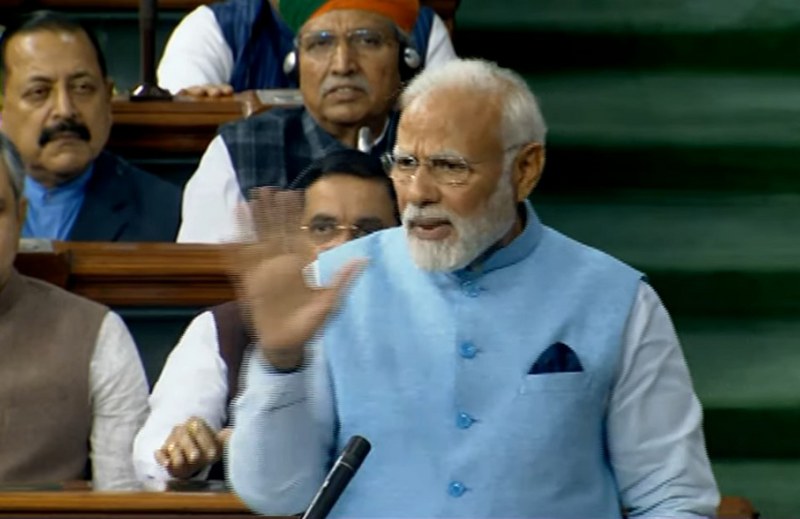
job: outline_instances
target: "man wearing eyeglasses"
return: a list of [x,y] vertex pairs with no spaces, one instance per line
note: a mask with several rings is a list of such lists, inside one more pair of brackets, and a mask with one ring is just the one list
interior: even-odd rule
[[218,243],[236,238],[236,207],[248,199],[252,188],[263,186],[288,187],[311,161],[332,150],[356,147],[359,134],[369,134],[368,143],[377,158],[393,144],[396,122],[395,103],[403,81],[416,71],[419,61],[408,39],[408,32],[413,25],[419,9],[418,0],[300,0],[280,3],[281,14],[290,26],[298,27],[294,53],[304,108],[276,109],[222,127],[219,134],[210,144],[193,176],[186,186],[183,202],[183,222],[178,237],[179,242]]
[[[292,88],[297,86],[295,77],[287,76],[282,69],[285,56],[291,51],[297,27],[288,25],[279,15],[278,0],[223,0],[200,6],[186,16],[171,34],[158,67],[159,85],[176,93],[203,96],[222,96],[253,89]],[[415,45],[426,66],[436,66],[456,56],[445,23],[430,7],[421,7],[411,34]],[[305,2],[310,0],[291,0]]]
[[[703,440],[701,411],[669,314],[641,273],[604,253],[572,240],[541,223],[527,198],[539,180],[544,164],[545,123],[535,98],[519,75],[481,60],[455,60],[439,69],[423,71],[403,92],[397,142],[388,159],[404,224],[321,254],[315,264],[316,284],[303,284],[304,259],[291,252],[291,240],[275,219],[259,219],[274,231],[262,230],[261,261],[239,266],[260,346],[246,370],[247,385],[234,406],[235,428],[228,444],[229,477],[236,493],[258,513],[281,516],[301,512],[315,495],[335,457],[354,434],[368,438],[373,449],[332,510],[332,517],[608,518],[633,517],[712,517],[720,499]],[[286,195],[274,197],[273,204],[289,212]]]
[[[136,438],[134,445],[134,464],[139,478],[147,487],[160,488],[169,480],[206,479],[225,479],[220,465],[213,464],[221,459],[224,443],[230,431],[226,427],[230,400],[238,393],[240,365],[252,340],[236,302],[218,306],[194,319],[168,358],[150,397],[150,416]],[[316,255],[346,242],[398,224],[399,220],[392,184],[378,159],[355,150],[346,149],[330,153],[310,166],[292,187],[304,190],[302,216],[297,227],[309,254]]]

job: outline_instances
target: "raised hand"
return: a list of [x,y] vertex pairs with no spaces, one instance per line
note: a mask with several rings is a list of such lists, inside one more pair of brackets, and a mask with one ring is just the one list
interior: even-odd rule
[[248,208],[253,242],[235,247],[232,261],[238,296],[245,314],[259,338],[264,355],[268,362],[281,371],[299,368],[303,362],[305,346],[321,328],[334,309],[346,286],[352,281],[363,266],[363,260],[354,261],[346,265],[338,272],[330,286],[322,287],[307,283],[308,274],[306,270],[314,259],[313,249],[300,229],[302,214],[303,192],[261,188],[253,191]]

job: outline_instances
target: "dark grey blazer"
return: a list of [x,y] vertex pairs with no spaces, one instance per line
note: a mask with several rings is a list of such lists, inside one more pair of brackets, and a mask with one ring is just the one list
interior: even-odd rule
[[85,198],[69,236],[70,241],[110,241],[142,242],[149,241],[174,242],[179,228],[181,207],[181,191],[178,186],[137,168],[121,158],[104,151],[95,160],[93,174],[86,186]]

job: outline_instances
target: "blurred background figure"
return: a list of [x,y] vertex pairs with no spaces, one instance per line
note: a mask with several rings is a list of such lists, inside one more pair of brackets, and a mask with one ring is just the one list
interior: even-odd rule
[[[242,361],[253,353],[250,348],[254,339],[239,302],[231,302],[213,308],[195,318],[170,354],[150,398],[151,413],[134,444],[134,461],[139,478],[147,487],[159,487],[171,479],[225,479],[221,464],[210,466],[220,460],[229,431],[224,428],[231,424],[229,406],[241,387],[239,374]],[[304,189],[303,212],[300,229],[313,255],[380,230],[398,225],[399,221],[393,187],[379,160],[356,150],[342,150],[333,152],[314,162],[293,185],[293,189]]]

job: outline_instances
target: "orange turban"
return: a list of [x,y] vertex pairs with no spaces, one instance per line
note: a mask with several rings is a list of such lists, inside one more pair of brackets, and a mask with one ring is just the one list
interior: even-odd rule
[[304,23],[311,19],[334,10],[354,9],[367,11],[382,15],[392,20],[399,28],[407,33],[411,31],[416,21],[419,9],[419,0],[286,0],[282,0],[279,5],[280,13],[285,22],[296,32],[300,29]]

